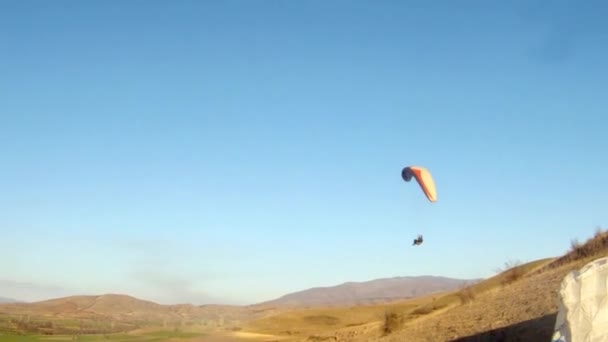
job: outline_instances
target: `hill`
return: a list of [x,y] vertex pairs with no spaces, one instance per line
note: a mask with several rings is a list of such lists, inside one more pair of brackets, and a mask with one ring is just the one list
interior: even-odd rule
[[259,306],[298,307],[355,305],[384,303],[396,300],[415,297],[437,292],[452,290],[460,287],[464,284],[479,281],[479,279],[472,280],[458,279],[435,276],[410,276],[404,277],[384,278],[361,282],[349,282],[334,286],[313,288],[285,295],[277,299],[258,304]]
[[29,303],[20,303],[0,304],[0,331],[15,332],[28,332],[48,334],[95,333],[123,332],[148,327],[159,327],[170,328],[190,326],[209,327],[227,327],[237,324],[251,316],[251,311],[244,307],[215,305],[197,306],[188,304],[170,305],[163,305],[129,296],[116,294],[107,294],[96,296],[74,296]]

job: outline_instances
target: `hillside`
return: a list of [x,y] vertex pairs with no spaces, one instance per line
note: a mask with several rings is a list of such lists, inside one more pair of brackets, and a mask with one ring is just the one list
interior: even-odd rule
[[362,282],[351,282],[329,287],[317,287],[285,295],[277,299],[259,304],[261,306],[290,306],[294,307],[333,306],[370,304],[384,303],[400,299],[411,298],[437,292],[449,291],[460,287],[464,284],[479,281],[433,276],[414,276],[410,277],[399,277],[378,279]]
[[376,338],[380,333],[382,320],[387,314],[394,315],[396,319],[406,322],[415,322],[438,314],[458,305],[479,293],[496,288],[509,281],[514,270],[518,274],[530,272],[543,266],[555,259],[544,259],[518,266],[510,271],[506,272],[476,283],[468,283],[466,288],[463,283],[459,288],[405,300],[401,300],[383,304],[302,309],[254,320],[248,324],[245,328],[251,331],[268,334],[279,334],[287,335],[295,341],[306,340],[328,340],[344,338],[344,341],[349,341],[359,335],[367,339]]
[[554,327],[558,304],[558,292],[563,278],[570,272],[580,268],[592,260],[608,255],[608,232],[599,231],[584,244],[572,243],[571,250],[563,256],[539,260],[510,268],[494,276],[476,284],[452,291],[384,305],[300,310],[251,321],[245,328],[251,331],[279,335],[291,341],[374,341],[378,342],[401,341],[465,342],[480,341],[549,341]]

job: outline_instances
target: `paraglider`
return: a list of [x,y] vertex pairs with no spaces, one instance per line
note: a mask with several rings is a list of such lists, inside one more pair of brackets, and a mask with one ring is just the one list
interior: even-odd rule
[[406,182],[410,182],[412,178],[415,178],[424,193],[429,201],[433,202],[437,202],[437,193],[435,183],[433,178],[429,170],[423,167],[415,166],[409,166],[402,169],[402,177]]
[[[423,167],[417,166],[409,166],[404,168],[403,168],[401,173],[402,177],[405,182],[410,182],[414,178],[417,182],[426,197],[431,203],[435,203],[437,200],[437,192],[434,180],[429,170]],[[423,242],[423,235],[419,235],[413,242],[413,246],[421,245]]]

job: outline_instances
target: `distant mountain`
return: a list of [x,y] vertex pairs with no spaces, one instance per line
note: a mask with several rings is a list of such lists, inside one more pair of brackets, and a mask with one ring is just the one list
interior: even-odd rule
[[349,282],[339,285],[327,287],[317,287],[285,295],[277,299],[257,304],[257,306],[317,306],[340,305],[351,305],[381,303],[394,300],[416,297],[436,292],[442,292],[456,289],[467,283],[474,283],[481,279],[459,279],[435,276],[410,276],[404,277],[385,278],[362,282]]
[[0,297],[0,303],[14,303],[21,302],[15,299],[3,297]]

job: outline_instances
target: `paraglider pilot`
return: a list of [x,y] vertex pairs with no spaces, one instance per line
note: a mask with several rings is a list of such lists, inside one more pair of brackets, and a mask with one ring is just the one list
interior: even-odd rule
[[421,245],[423,242],[423,237],[422,235],[418,235],[417,239],[414,239],[413,241],[413,245]]

